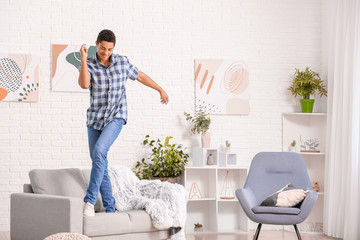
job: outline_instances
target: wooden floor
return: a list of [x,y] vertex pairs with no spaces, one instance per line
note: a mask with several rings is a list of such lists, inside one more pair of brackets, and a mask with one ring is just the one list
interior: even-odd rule
[[[251,230],[249,234],[202,234],[190,235],[186,235],[186,240],[251,240],[253,236],[254,232]],[[264,230],[260,232],[259,240],[297,240],[296,234],[294,232],[284,231],[276,231]],[[326,236],[323,234],[302,234],[303,239],[308,240],[341,240],[338,238],[334,238]],[[9,232],[0,232],[0,240],[10,240],[10,236]]]
[[[191,235],[187,235],[185,240],[252,240],[254,235],[254,231],[250,231],[249,234],[211,234]],[[295,232],[286,231],[278,230],[279,231],[273,230],[262,230],[259,236],[258,240],[298,240]],[[323,234],[307,234],[301,233],[303,240],[342,240],[338,238],[329,237]]]

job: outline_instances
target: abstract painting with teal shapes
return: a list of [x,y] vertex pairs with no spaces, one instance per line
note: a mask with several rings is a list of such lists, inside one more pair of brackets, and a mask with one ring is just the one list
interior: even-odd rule
[[25,54],[0,54],[0,101],[32,102],[39,102],[39,57],[37,56]]
[[[81,45],[67,45],[53,44],[52,47],[52,91],[71,92],[88,92],[88,89],[83,89],[78,85],[79,69],[81,61],[81,57],[80,52]],[[92,56],[96,54],[96,46],[90,46],[88,49],[88,57]]]

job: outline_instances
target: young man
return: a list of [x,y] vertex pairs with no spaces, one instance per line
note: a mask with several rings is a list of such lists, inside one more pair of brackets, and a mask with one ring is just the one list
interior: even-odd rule
[[164,90],[149,77],[131,64],[127,57],[112,53],[116,43],[116,38],[113,32],[105,29],[100,32],[96,42],[97,52],[94,56],[87,58],[88,54],[88,49],[83,44],[80,49],[81,57],[81,62],[79,80],[79,85],[84,89],[90,88],[90,106],[87,110],[87,119],[88,139],[90,154],[92,161],[92,167],[89,186],[85,197],[84,216],[95,216],[94,207],[99,191],[100,191],[106,212],[115,212],[115,200],[112,195],[112,189],[110,179],[108,173],[108,166],[107,153],[121,131],[127,120],[127,109],[126,90],[125,86],[127,79],[137,80],[143,84],[156,90],[160,93],[161,104],[167,104],[169,100],[168,96]]

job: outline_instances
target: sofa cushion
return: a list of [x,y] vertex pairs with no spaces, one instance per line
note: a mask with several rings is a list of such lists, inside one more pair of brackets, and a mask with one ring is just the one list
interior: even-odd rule
[[109,235],[123,234],[128,233],[136,233],[143,232],[158,231],[158,229],[154,228],[152,222],[151,217],[143,210],[133,210],[129,211],[112,213],[108,213],[102,212],[98,213],[93,217],[84,217],[84,224],[83,226],[84,232],[82,233],[90,237]]
[[85,180],[82,174],[80,169],[70,168],[68,169],[58,169],[54,170],[42,169],[34,169],[29,172],[29,176],[32,188],[34,193],[41,194],[57,195],[62,196],[75,197],[83,199],[86,194],[86,185]]
[[[103,204],[100,192],[99,193],[97,197],[97,201],[94,208],[95,210],[95,212],[105,212],[106,209],[103,206]],[[83,169],[82,171],[87,187],[88,187],[90,180],[91,169]]]
[[299,208],[293,207],[277,207],[261,206],[257,206],[251,209],[256,214],[284,214],[293,215],[297,215],[299,214],[301,210]]

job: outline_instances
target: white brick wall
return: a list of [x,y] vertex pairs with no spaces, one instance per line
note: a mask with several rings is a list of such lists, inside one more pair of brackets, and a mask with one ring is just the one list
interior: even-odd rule
[[29,182],[27,172],[33,168],[90,167],[90,161],[88,154],[85,112],[89,102],[88,94],[51,92],[51,43],[94,43],[98,32],[104,28],[112,29],[118,37],[115,52],[128,56],[132,62],[162,86],[170,96],[170,102],[166,107],[159,104],[159,94],[137,82],[128,81],[129,121],[109,152],[110,164],[121,164],[133,167],[146,151],[141,144],[144,136],[149,133],[154,138],[172,135],[175,141],[189,147],[200,144],[198,135],[191,137],[187,135],[188,123],[184,120],[183,112],[194,110],[194,58],[246,59],[250,75],[251,112],[249,116],[212,116],[212,147],[219,147],[227,139],[232,142],[233,150],[239,154],[240,161],[250,162],[254,154],[260,151],[281,151],[281,113],[300,110],[297,102],[286,89],[290,84],[295,67],[302,68],[309,66],[321,72],[321,0],[179,0],[175,1],[163,0],[106,0],[101,1],[87,0],[0,0],[0,53],[23,53],[40,55],[40,103],[18,103],[0,102],[0,230],[9,230],[9,198],[11,193],[21,191],[23,183]]

